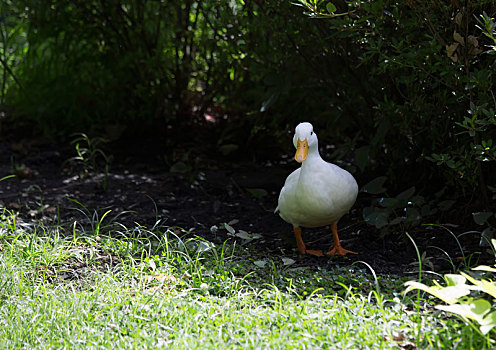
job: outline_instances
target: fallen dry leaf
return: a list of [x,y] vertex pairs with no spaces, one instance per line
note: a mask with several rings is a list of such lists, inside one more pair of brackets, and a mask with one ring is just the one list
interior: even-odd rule
[[465,44],[465,40],[464,39],[460,34],[455,31],[453,34],[453,39],[457,42],[463,45]]
[[148,283],[157,282],[164,283],[162,282],[168,281],[172,282],[176,282],[176,278],[174,276],[163,274],[159,274],[161,275],[146,275],[142,277],[142,280]]
[[455,17],[455,21],[457,25],[461,25],[462,20],[463,16],[461,12],[459,12]]
[[414,342],[407,340],[407,336],[403,333],[399,334],[397,334],[392,336],[392,338],[388,336],[383,337],[387,341],[393,341],[397,342],[399,349],[410,350],[412,350],[417,349],[416,345]]
[[12,209],[19,210],[21,208],[20,204],[19,204],[15,202],[12,202],[10,203],[6,206],[10,209]]
[[451,58],[454,61],[452,62],[457,62],[458,58],[456,51],[458,49],[459,45],[459,43],[454,43],[450,45],[448,46],[446,46],[447,56]]
[[476,47],[478,47],[479,44],[477,38],[475,36],[471,35],[470,34],[467,38],[467,42],[473,46]]
[[42,214],[48,215],[52,215],[57,213],[57,208],[53,206],[50,206],[46,208],[42,211],[44,213]]
[[24,179],[32,177],[34,173],[32,169],[24,165],[20,165],[22,166],[16,166],[14,170],[14,174],[18,177],[22,179]]

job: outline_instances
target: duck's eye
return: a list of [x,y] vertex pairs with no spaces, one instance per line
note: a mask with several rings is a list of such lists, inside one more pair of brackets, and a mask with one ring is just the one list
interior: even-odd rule
[[311,131],[310,135],[313,135],[313,131]]

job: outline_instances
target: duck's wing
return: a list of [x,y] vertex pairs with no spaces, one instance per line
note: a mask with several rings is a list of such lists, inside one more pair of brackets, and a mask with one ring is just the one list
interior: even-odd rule
[[283,186],[280,192],[278,200],[278,205],[275,210],[274,213],[278,213],[280,204],[283,199],[287,194],[292,192],[296,190],[296,186],[298,182],[300,174],[301,168],[299,168],[294,171],[287,177]]

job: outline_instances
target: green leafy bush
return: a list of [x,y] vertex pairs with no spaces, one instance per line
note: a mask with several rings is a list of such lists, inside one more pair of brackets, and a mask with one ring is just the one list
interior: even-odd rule
[[430,200],[416,193],[416,187],[411,187],[395,196],[387,196],[384,184],[387,178],[383,176],[374,179],[362,187],[361,191],[372,196],[370,200],[370,205],[364,208],[362,214],[365,222],[385,231],[389,230],[399,225],[404,229],[420,224],[426,218],[431,217],[435,215],[439,217],[447,212],[454,204],[454,200],[441,200],[445,192],[444,189],[435,194]]
[[17,76],[18,59],[26,48],[26,30],[25,19],[20,13],[19,9],[15,6],[13,1],[7,0],[3,0],[0,4],[0,93],[0,107],[5,108],[7,93],[9,86],[13,85],[22,86]]
[[63,133],[89,129],[102,130],[106,124],[132,123],[149,125],[158,121],[169,121],[177,115],[190,114],[193,107],[207,105],[230,91],[243,56],[240,33],[234,19],[234,13],[238,5],[230,3],[206,2],[189,0],[175,3],[152,1],[94,1],[56,0],[48,6],[44,2],[25,0],[17,4],[29,21],[26,28],[28,48],[22,58],[18,72],[23,88],[12,86],[12,94],[16,113],[36,121],[49,133],[59,130]]
[[18,118],[32,120],[48,133],[68,135],[73,131],[102,132],[107,124],[161,125],[165,131],[165,123],[188,124],[192,118],[214,110],[218,117],[227,115],[237,122],[222,124],[221,138],[228,144],[275,140],[286,137],[286,130],[302,120],[309,120],[320,130],[319,135],[337,145],[335,158],[350,158],[355,152],[355,164],[367,179],[379,175],[387,176],[393,194],[415,185],[418,194],[426,198],[446,187],[443,200],[465,197],[469,205],[492,210],[491,192],[495,191],[496,133],[494,82],[495,24],[496,4],[487,1],[471,2],[469,7],[460,3],[386,0],[326,1],[302,0],[295,3],[287,0],[263,1],[199,1],[161,2],[152,0],[96,1],[59,0],[50,2],[23,0],[9,5],[22,27],[27,46],[21,53],[15,51],[9,65],[20,84],[9,81],[6,92]]
[[[334,76],[339,85],[332,88],[340,96],[331,103],[345,110],[353,121],[353,131],[358,132],[355,143],[362,155],[362,169],[380,171],[396,184],[414,180],[423,184],[421,191],[435,191],[440,181],[449,184],[453,196],[479,194],[477,205],[489,207],[488,188],[494,185],[494,177],[488,176],[495,171],[492,143],[496,136],[493,88],[494,54],[494,21],[488,14],[494,14],[496,9],[493,2],[476,2],[467,7],[457,4],[411,0],[403,2],[383,1],[356,1],[347,5],[340,1],[334,1],[338,12],[349,15],[336,17],[329,13],[323,25],[326,39],[323,54],[317,57],[322,66],[341,57],[340,72]],[[319,2],[314,10],[307,6],[305,10],[317,15],[326,13],[326,2]],[[323,79],[332,79],[327,72],[322,71]],[[434,169],[426,160],[443,167]],[[345,125],[336,124],[340,129],[346,131]],[[309,0],[300,3],[315,3]],[[338,120],[337,112],[333,119]]]

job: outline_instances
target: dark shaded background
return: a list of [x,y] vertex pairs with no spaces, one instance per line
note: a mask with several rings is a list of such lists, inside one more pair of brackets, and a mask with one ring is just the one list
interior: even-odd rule
[[[496,152],[492,143],[495,138],[494,53],[494,24],[495,6],[492,2],[358,1],[348,5],[340,0],[333,1],[338,16],[329,13],[325,3],[313,8],[312,1],[201,1],[87,1],[67,0],[45,1],[1,1],[0,6],[1,117],[0,134],[11,163],[2,168],[28,179],[37,166],[25,163],[25,156],[34,150],[60,152],[60,173],[99,174],[125,167],[150,171],[157,168],[180,175],[182,186],[191,186],[205,170],[246,169],[247,174],[256,169],[252,178],[263,177],[265,167],[284,174],[291,170],[281,164],[292,154],[291,133],[298,121],[311,121],[318,132],[325,158],[350,170],[363,186],[375,179],[360,198],[355,216],[369,224],[379,235],[400,234],[423,223],[451,223],[481,230],[493,227]],[[77,143],[83,149],[91,139],[94,145],[84,159],[65,163],[74,154]],[[103,192],[116,181],[108,176],[96,187]],[[277,198],[271,191],[258,193],[264,200]],[[85,133],[88,137],[80,139],[73,133]],[[245,188],[263,188],[255,183]]]

